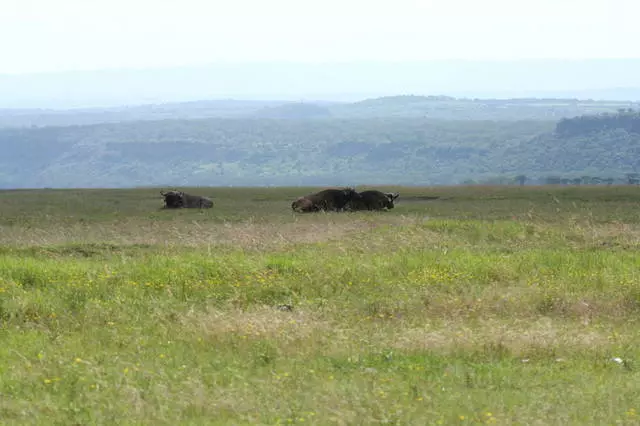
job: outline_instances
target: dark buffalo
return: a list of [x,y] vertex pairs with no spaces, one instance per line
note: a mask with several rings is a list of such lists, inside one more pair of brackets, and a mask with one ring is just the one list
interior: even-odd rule
[[343,211],[347,205],[360,199],[360,195],[352,188],[345,188],[341,189],[328,189],[299,198],[292,203],[292,209],[299,212],[330,211]]
[[188,194],[181,191],[174,191],[162,192],[161,190],[161,194],[164,198],[165,202],[165,208],[213,208],[213,201],[208,198],[196,195]]
[[175,191],[170,191],[166,192],[160,191],[160,194],[163,196],[165,204],[165,208],[180,208],[184,207],[184,203],[183,192]]
[[394,201],[399,197],[399,193],[385,193],[375,190],[371,190],[367,191],[359,192],[360,198],[351,202],[348,209],[355,211],[360,210],[375,210],[394,209]]

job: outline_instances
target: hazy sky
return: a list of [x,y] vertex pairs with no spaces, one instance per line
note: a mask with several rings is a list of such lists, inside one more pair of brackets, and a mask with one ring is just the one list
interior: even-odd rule
[[50,71],[189,65],[225,61],[346,61],[369,60],[568,58],[615,58],[640,56],[640,28],[637,24],[640,8],[638,0],[421,0],[170,0],[0,0],[0,73],[24,73]]

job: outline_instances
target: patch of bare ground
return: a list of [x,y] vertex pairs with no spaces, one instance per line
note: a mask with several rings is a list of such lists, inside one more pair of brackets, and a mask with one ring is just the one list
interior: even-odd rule
[[254,224],[248,223],[236,224],[226,227],[222,232],[221,236],[228,244],[245,248],[277,248],[291,244],[302,243],[308,244],[339,239],[351,234],[365,231],[371,227],[366,221],[337,221],[335,222],[296,222],[280,224]]
[[589,225],[580,226],[580,230],[585,236],[590,243],[596,246],[604,248],[620,247],[625,248],[631,248],[640,246],[640,224],[618,223],[605,223],[607,224]]
[[[306,341],[305,345],[318,351],[321,346],[324,353],[337,355],[354,350],[363,345],[382,348],[387,347],[410,351],[432,350],[439,352],[471,351],[489,348],[500,348],[514,356],[530,356],[559,352],[606,349],[618,345],[626,338],[622,334],[613,339],[609,330],[585,320],[587,316],[568,318],[550,317],[538,315],[520,319],[512,318],[484,318],[472,320],[465,317],[444,319],[439,317],[425,317],[423,321],[383,320],[358,320],[349,316],[341,318],[329,313],[302,309],[283,311],[271,306],[256,306],[246,310],[231,308],[210,308],[205,311],[193,311],[182,317],[183,330],[214,340],[223,340],[228,337],[248,340],[263,339],[279,342]],[[296,352],[301,350],[296,344]]]
[[480,298],[472,295],[456,297],[439,294],[423,296],[420,314],[418,318],[427,319],[438,318],[451,321],[460,320],[471,320],[477,318],[517,318],[522,321],[532,322],[541,317],[547,317],[559,320],[573,321],[577,324],[585,326],[602,321],[622,323],[635,318],[640,308],[640,303],[635,292],[623,291],[619,293],[605,295],[594,293],[575,298],[566,297],[559,289],[548,293],[532,287],[509,287],[497,286],[485,289]]
[[502,347],[515,356],[523,356],[539,352],[552,352],[557,349],[570,350],[582,350],[608,347],[612,345],[610,334],[602,330],[589,327],[578,322],[557,320],[542,317],[533,321],[481,320],[473,324],[457,321],[445,322],[436,326],[401,328],[394,333],[380,336],[380,340],[388,340],[387,344],[395,348],[409,350],[471,350],[487,347]]
[[291,221],[269,223],[248,221],[239,222],[207,223],[197,221],[164,223],[136,220],[100,224],[75,224],[67,226],[58,225],[48,228],[0,227],[0,244],[17,246],[56,245],[72,243],[101,243],[107,241],[114,244],[144,244],[164,246],[171,245],[196,247],[219,246],[230,246],[245,249],[274,249],[291,244],[322,242],[373,229],[384,224],[398,225],[412,223],[413,219],[394,216],[380,217],[374,222],[368,218],[345,214],[327,215],[322,216],[295,218]]
[[295,309],[291,311],[285,311],[269,306],[257,306],[247,310],[231,309],[222,310],[209,307],[205,312],[189,312],[182,320],[183,326],[188,330],[195,331],[199,334],[215,339],[230,335],[241,336],[247,339],[274,339],[287,341],[308,338],[317,333],[324,333],[331,329],[330,324],[317,313],[299,309]]

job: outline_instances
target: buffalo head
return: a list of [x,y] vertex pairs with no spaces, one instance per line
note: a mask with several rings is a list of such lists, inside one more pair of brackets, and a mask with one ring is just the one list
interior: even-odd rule
[[165,202],[165,208],[179,208],[184,206],[184,193],[180,191],[167,191],[169,192],[160,191],[160,193],[163,197]]
[[385,193],[384,195],[387,197],[388,201],[388,203],[386,203],[386,207],[389,209],[395,208],[394,207],[394,201],[399,197],[399,193]]

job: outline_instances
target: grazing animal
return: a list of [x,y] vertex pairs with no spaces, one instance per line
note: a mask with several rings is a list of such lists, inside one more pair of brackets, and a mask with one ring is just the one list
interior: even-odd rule
[[351,202],[359,200],[360,196],[353,188],[344,188],[342,189],[328,189],[312,194],[300,197],[292,203],[292,210],[302,212],[325,211],[344,211],[346,206]]
[[206,197],[190,194],[180,191],[170,191],[165,193],[161,191],[161,195],[164,197],[165,203],[165,208],[213,208],[213,201]]
[[385,193],[375,190],[359,192],[360,198],[350,203],[349,209],[353,211],[364,210],[375,210],[394,209],[394,201],[399,197],[399,193]]

